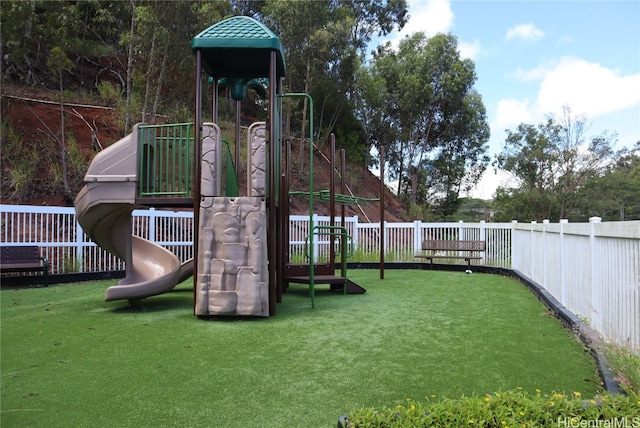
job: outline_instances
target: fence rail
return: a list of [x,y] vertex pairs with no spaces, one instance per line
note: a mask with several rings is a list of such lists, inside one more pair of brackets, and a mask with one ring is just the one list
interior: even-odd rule
[[571,224],[564,220],[557,224],[552,224],[546,220],[542,223],[520,224],[513,229],[513,268],[545,288],[564,306],[581,318],[610,341],[636,349],[640,346],[640,221],[602,223],[600,218],[594,217],[587,223]]
[[[486,251],[480,264],[514,269],[546,289],[569,310],[585,320],[609,341],[640,348],[640,221],[601,223],[596,217],[589,223],[569,224],[566,220],[554,225],[548,222],[526,224],[516,223],[427,223],[418,221],[402,223],[384,223],[382,238],[379,223],[361,223],[356,216],[345,218],[345,226],[352,239],[355,261],[375,261],[379,260],[380,238],[384,239],[386,261],[415,261],[414,256],[420,252],[422,240],[430,239],[485,240]],[[74,208],[65,207],[0,205],[0,244],[4,246],[31,244],[39,246],[50,262],[52,273],[124,270],[124,263],[100,248],[88,239],[76,221]],[[133,233],[172,250],[183,262],[193,257],[193,213],[151,209],[135,210],[132,215]],[[308,216],[291,215],[290,220],[290,253],[293,261],[305,261],[305,237],[313,227],[330,225],[330,217],[315,215],[310,226]],[[329,237],[324,236],[314,240],[314,254],[320,262],[329,258],[331,242]],[[342,226],[338,217],[334,224]]]

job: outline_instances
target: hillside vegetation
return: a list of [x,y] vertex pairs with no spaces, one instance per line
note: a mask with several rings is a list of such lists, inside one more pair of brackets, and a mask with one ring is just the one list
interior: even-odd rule
[[[68,206],[73,200],[65,197],[62,181],[59,155],[60,105],[56,100],[55,91],[14,85],[4,85],[2,105],[3,127],[2,168],[2,203],[9,204],[53,205]],[[103,101],[79,93],[68,93],[68,100],[64,105],[66,142],[69,164],[69,182],[72,196],[83,186],[83,177],[90,161],[97,152],[120,139],[124,133],[121,127],[120,112],[115,108],[97,104]],[[369,198],[378,198],[380,194],[380,180],[360,164],[347,162],[346,189],[354,195]],[[328,188],[330,168],[327,154],[316,150],[315,167],[316,189]],[[380,216],[378,203],[372,203],[345,207],[347,216],[357,215],[361,221],[378,221]],[[386,220],[391,221],[407,220],[401,201],[387,189],[385,193]],[[294,165],[291,180],[291,189],[304,190],[308,189],[308,173]],[[292,213],[308,214],[307,201],[293,198]],[[319,214],[329,214],[327,204],[317,204]],[[233,133],[233,126],[223,124],[223,132]],[[246,182],[246,178],[240,174],[241,188]],[[336,184],[340,180],[336,171]]]
[[[195,58],[189,44],[197,34],[235,15],[250,16],[271,29],[280,40],[286,65],[283,92],[311,94],[313,101],[313,135],[318,150],[328,153],[330,135],[335,134],[337,147],[345,150],[349,162],[347,182],[356,196],[377,197],[379,187],[368,170],[378,170],[380,148],[385,150],[385,182],[393,184],[389,218],[431,221],[479,220],[495,210],[494,221],[586,220],[593,215],[608,220],[640,219],[640,141],[635,149],[615,153],[616,133],[587,136],[588,121],[571,113],[569,105],[560,116],[539,124],[522,124],[508,132],[503,150],[493,158],[493,167],[511,173],[513,186],[498,188],[491,206],[461,197],[474,187],[491,162],[488,152],[489,122],[482,96],[475,87],[477,78],[474,61],[461,57],[457,38],[452,34],[411,34],[396,46],[375,44],[389,33],[402,29],[410,12],[406,0],[337,1],[329,2],[310,0],[221,1],[197,0],[167,2],[155,0],[109,1],[2,1],[0,48],[2,96],[1,198],[4,202],[70,204],[78,190],[89,159],[102,148],[129,133],[136,123],[193,122]],[[303,100],[288,98],[282,102],[283,138],[294,142],[293,153],[299,172],[307,171],[308,152],[296,141],[309,141],[310,110]],[[251,89],[242,101],[242,126],[267,119],[264,101]],[[225,88],[219,88],[219,123],[235,122],[235,105]],[[375,220],[378,208],[350,208],[348,213]],[[211,117],[212,91],[203,92],[203,117]],[[322,157],[318,153],[318,187],[322,185]]]

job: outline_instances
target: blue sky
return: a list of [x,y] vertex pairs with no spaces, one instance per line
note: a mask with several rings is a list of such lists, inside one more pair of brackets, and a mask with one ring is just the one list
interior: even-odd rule
[[[630,147],[640,139],[640,0],[600,1],[562,1],[540,0],[536,1],[434,0],[408,0],[410,20],[400,33],[396,32],[385,38],[395,45],[406,35],[421,31],[431,36],[440,32],[451,33],[457,37],[461,55],[475,61],[477,77],[476,88],[483,98],[491,128],[490,153],[492,157],[503,148],[506,129],[514,130],[521,123],[539,124],[550,114],[560,115],[562,106],[567,104],[575,116],[584,115],[590,124],[588,136],[598,135],[605,131],[616,132],[618,136],[617,148]],[[508,177],[490,169],[473,193],[475,197],[491,198],[496,185],[509,183]]]

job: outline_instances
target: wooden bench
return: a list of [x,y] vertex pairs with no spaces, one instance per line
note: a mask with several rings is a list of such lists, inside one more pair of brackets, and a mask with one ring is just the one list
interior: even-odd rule
[[[477,254],[486,250],[486,245],[485,241],[464,240],[425,240],[422,244],[422,249],[426,254],[417,255],[414,257],[423,259],[430,260],[431,264],[431,269],[433,269],[433,259],[461,259],[467,261],[467,269],[470,270],[471,264],[471,260],[481,260],[483,257]],[[444,254],[438,254],[438,252],[447,252]]]
[[0,273],[11,272],[44,272],[45,285],[48,281],[49,263],[47,259],[39,255],[39,248],[36,246],[2,246],[0,249]]

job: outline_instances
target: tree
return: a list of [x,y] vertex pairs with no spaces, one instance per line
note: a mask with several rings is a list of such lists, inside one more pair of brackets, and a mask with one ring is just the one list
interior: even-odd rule
[[70,202],[73,200],[74,196],[69,185],[68,178],[68,174],[67,151],[65,137],[65,121],[63,72],[72,68],[73,64],[60,47],[56,46],[51,51],[47,64],[52,74],[57,75],[59,80],[60,100],[60,135],[57,139],[60,145],[60,157],[62,169],[62,179],[65,199]]
[[[486,155],[489,132],[485,109],[481,97],[473,88],[476,78],[473,61],[460,59],[455,36],[440,34],[428,39],[423,33],[417,33],[400,42],[397,52],[386,46],[377,51],[365,82],[380,82],[383,101],[370,89],[363,95],[371,97],[361,104],[361,116],[373,119],[369,131],[379,132],[391,127],[396,129],[394,140],[388,143],[386,148],[390,166],[398,182],[398,193],[407,195],[410,204],[432,204],[439,207],[444,215],[455,211],[456,203],[460,190],[476,183],[489,160]],[[372,114],[369,106],[384,108],[385,114]],[[370,139],[380,138],[370,132]]]
[[[511,211],[508,207],[518,206],[521,211],[511,212],[512,218],[522,221],[541,221],[545,219],[556,220],[571,217],[579,203],[578,199],[579,191],[590,178],[596,177],[603,172],[614,155],[613,146],[616,135],[605,132],[588,140],[586,134],[588,127],[586,118],[572,116],[570,107],[564,106],[561,118],[549,115],[546,122],[540,123],[537,127],[529,124],[520,124],[515,131],[508,130],[504,148],[495,158],[493,166],[511,173],[517,185],[510,189],[500,188],[496,198],[497,218],[502,219],[505,212]],[[508,199],[521,199],[518,203]]]
[[589,217],[597,216],[606,221],[640,220],[640,141],[638,141],[633,150],[624,153],[608,166],[603,174],[588,180],[579,195],[580,207],[579,211],[583,215],[579,220],[586,221]]
[[[349,117],[356,97],[356,84],[354,76],[359,68],[367,46],[373,36],[387,34],[395,28],[402,28],[407,18],[406,0],[377,0],[366,2],[348,0],[321,2],[309,0],[292,2],[266,1],[263,8],[259,3],[256,8],[263,16],[266,24],[272,28],[281,39],[287,63],[286,90],[290,92],[302,92],[311,94],[314,101],[314,138],[321,145],[330,133],[336,131],[336,125],[340,122],[341,138],[337,140],[339,145],[344,143],[348,135],[359,132],[357,124],[352,130],[345,127],[352,122]],[[306,98],[299,102],[288,102],[285,106],[285,135],[292,129],[300,129],[301,138],[305,139],[308,120]],[[301,165],[304,160],[301,149],[299,157]],[[353,152],[363,150],[357,147]],[[301,112],[297,116],[294,111]]]

